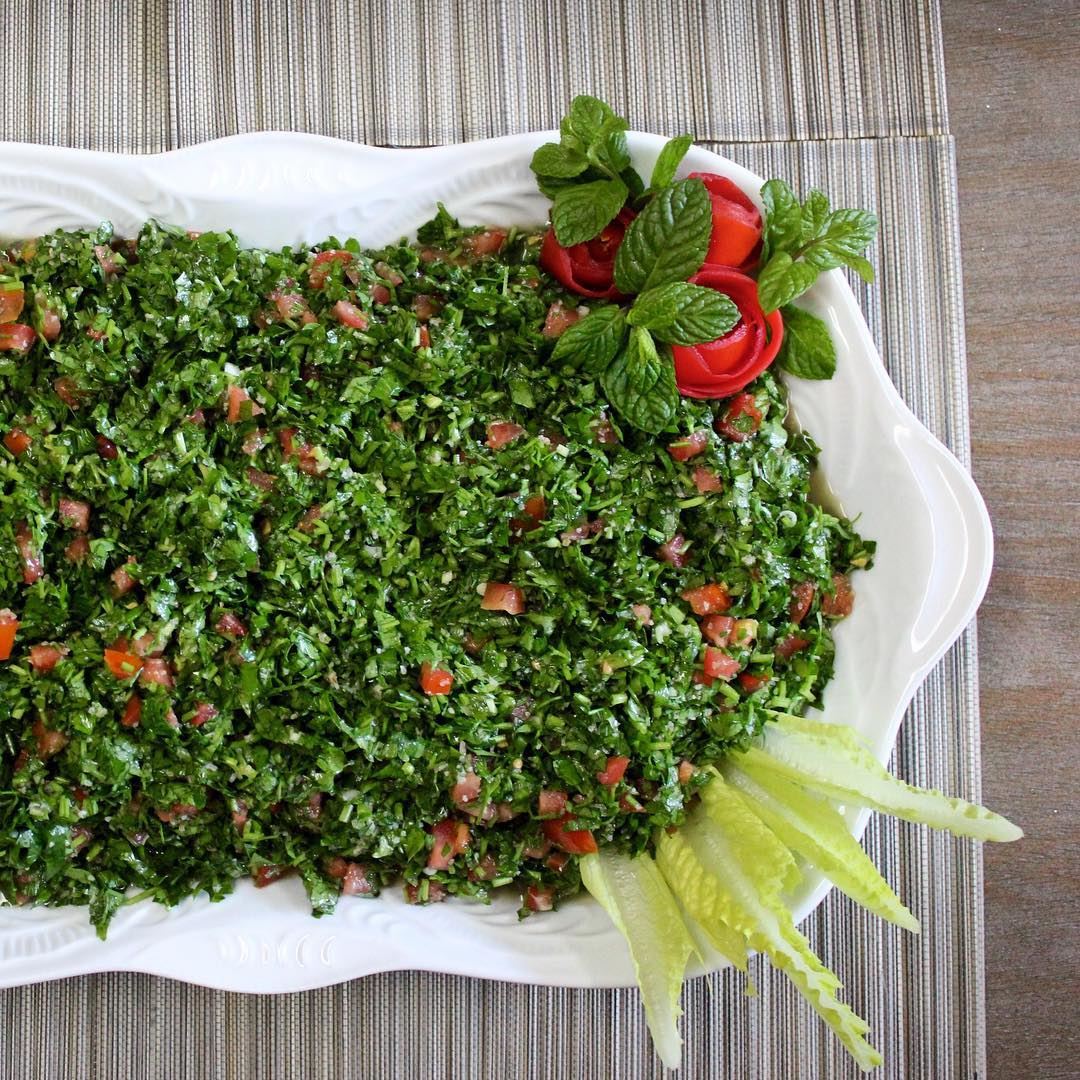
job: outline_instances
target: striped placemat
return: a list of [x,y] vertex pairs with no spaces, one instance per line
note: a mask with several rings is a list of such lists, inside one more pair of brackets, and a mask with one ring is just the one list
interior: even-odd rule
[[[640,128],[668,134],[688,130],[759,173],[788,177],[798,189],[819,183],[841,204],[875,206],[884,221],[875,287],[854,283],[891,375],[920,418],[967,462],[968,434],[954,160],[946,113],[937,3],[882,0],[442,0],[347,2],[0,0],[0,137],[130,153],[159,151],[241,131],[288,128],[387,145],[428,145],[553,126],[574,92],[591,91],[613,102]],[[535,988],[420,973],[390,973],[319,991],[269,998],[235,995],[124,973],[0,992],[0,1079],[9,1080],[411,1077],[631,1078],[661,1076],[634,992]],[[846,998],[870,1021],[890,1078],[984,1077],[981,856],[975,846],[880,820],[866,834],[870,853],[925,925],[922,937],[902,936],[833,893],[805,927],[813,945],[846,983]],[[787,981],[756,960],[751,969],[759,994],[749,999],[732,973],[696,980],[685,993],[686,1076],[775,1080],[854,1077],[857,1072]],[[972,798],[980,795],[975,631],[969,630],[920,690],[905,722],[893,767],[912,781]]]

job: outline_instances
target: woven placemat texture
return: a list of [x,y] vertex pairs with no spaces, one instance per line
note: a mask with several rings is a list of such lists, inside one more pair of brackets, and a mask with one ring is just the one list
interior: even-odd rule
[[[73,0],[0,0],[0,138],[127,152],[156,152],[242,131],[289,128],[384,145],[429,145],[554,126],[573,93],[591,91],[615,103],[637,127],[669,134],[687,130],[759,173],[826,188],[838,204],[876,207],[883,219],[875,287],[853,282],[892,377],[920,418],[966,462],[969,450],[954,160],[946,113],[937,3],[881,0],[623,0],[422,0],[418,2],[77,2]],[[343,1077],[635,1078],[661,1076],[634,991],[576,991],[518,986],[421,973],[390,973],[319,991],[269,998],[224,993],[129,973],[95,976],[0,992],[1,1080],[235,1080],[328,1080]],[[873,1024],[872,1038],[888,1058],[883,1077],[936,1079],[984,1077],[981,858],[975,846],[878,819],[866,833],[871,855],[924,923],[922,937],[902,936],[833,893],[805,926],[813,945],[845,981],[847,999]],[[695,980],[685,992],[686,1076],[772,1080],[857,1076],[824,1026],[785,981],[757,959],[751,966],[758,997],[742,995],[743,980],[729,973]],[[975,630],[969,629],[920,690],[907,717],[892,766],[909,780],[972,798],[980,796]]]

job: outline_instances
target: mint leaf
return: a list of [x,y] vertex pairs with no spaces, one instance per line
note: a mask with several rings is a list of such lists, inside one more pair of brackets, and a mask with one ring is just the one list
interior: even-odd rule
[[787,183],[781,180],[774,179],[769,181],[761,188],[761,196],[765,206],[764,240],[766,260],[771,253],[789,250],[797,246],[801,239],[802,217],[802,209],[795,194]]
[[818,189],[812,189],[804,201],[802,211],[802,221],[800,242],[805,245],[820,235],[829,216],[830,208],[828,196]]
[[599,234],[605,226],[613,220],[622,208],[628,195],[627,185],[620,179],[609,179],[574,185],[560,190],[555,197],[552,210],[552,221],[556,238],[560,245],[568,247],[590,240]]
[[611,405],[633,426],[650,434],[657,434],[669,426],[679,406],[679,395],[674,376],[674,367],[667,349],[661,355],[648,331],[639,327],[632,329],[628,344],[601,378],[601,385]]
[[833,269],[848,264],[849,260],[861,258],[862,253],[875,237],[878,224],[876,215],[866,211],[855,209],[842,209],[831,212],[823,221],[814,240],[804,246],[804,257],[807,262],[821,270]]
[[573,99],[568,114],[561,120],[560,131],[563,145],[584,154],[602,132],[605,122],[616,119],[614,112],[606,103],[590,95],[579,95]]
[[836,368],[836,354],[835,347],[825,323],[820,319],[803,309],[788,305],[781,308],[784,324],[784,335],[777,359],[778,366],[794,375],[805,379],[822,380],[831,378]]
[[670,139],[661,150],[654,167],[650,181],[650,189],[657,190],[671,184],[678,168],[689,148],[693,143],[693,135],[685,134]]
[[726,334],[738,323],[740,316],[739,309],[729,297],[712,289],[679,281],[640,293],[628,314],[627,321],[632,325],[646,328],[663,341],[673,344],[688,345],[712,341]]
[[531,161],[531,169],[538,176],[564,179],[577,176],[588,167],[588,158],[579,151],[556,143],[545,143],[536,150]]
[[599,132],[590,143],[587,152],[588,160],[598,168],[617,176],[630,165],[630,157],[626,135],[627,122],[623,118],[613,116],[602,124]]
[[579,367],[591,372],[602,372],[614,359],[622,347],[626,336],[626,322],[621,309],[616,305],[608,305],[594,310],[586,317],[570,327],[557,339],[552,355],[552,361],[568,360],[576,362]]
[[781,251],[774,254],[758,276],[758,298],[764,312],[768,313],[781,307],[806,291],[816,281],[818,274],[817,268],[806,262],[800,261],[796,262],[789,253]]
[[661,190],[629,226],[616,256],[614,277],[617,288],[626,293],[637,293],[672,282],[684,281],[700,268],[707,252],[712,227],[711,204],[706,190],[700,179],[685,179]]
[[853,270],[868,284],[872,284],[875,279],[875,272],[873,267],[868,260],[859,256],[849,257],[846,261],[846,265]]

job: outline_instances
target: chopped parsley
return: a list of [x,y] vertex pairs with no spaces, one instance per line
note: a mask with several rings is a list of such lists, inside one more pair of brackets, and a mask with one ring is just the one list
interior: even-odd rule
[[[577,871],[539,810],[624,851],[647,848],[656,829],[680,824],[705,766],[758,733],[767,707],[796,712],[819,702],[833,666],[832,622],[848,571],[869,565],[873,546],[809,497],[816,450],[810,436],[788,430],[784,387],[768,372],[748,387],[762,420],[754,433],[724,423],[726,403],[681,399],[668,433],[657,438],[618,424],[594,375],[552,357],[554,331],[573,318],[578,301],[538,269],[538,234],[463,230],[442,210],[417,240],[372,252],[333,239],[315,250],[245,250],[230,233],[191,234],[149,223],[132,243],[96,232],[58,232],[25,245],[0,271],[11,287],[22,287],[40,332],[48,314],[60,317],[59,337],[0,355],[0,435],[16,429],[31,441],[0,446],[0,603],[19,623],[10,658],[0,664],[0,894],[7,903],[88,904],[99,933],[134,894],[171,904],[201,890],[219,899],[245,874],[264,884],[288,871],[301,875],[316,913],[332,911],[341,892],[364,894],[401,880],[418,902],[514,884],[540,908],[579,889]],[[685,592],[719,583],[728,601],[708,643]],[[484,608],[512,585],[520,614]],[[681,462],[667,450],[675,442],[700,452]]]

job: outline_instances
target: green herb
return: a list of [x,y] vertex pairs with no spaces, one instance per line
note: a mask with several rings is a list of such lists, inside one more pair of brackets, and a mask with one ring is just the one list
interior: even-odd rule
[[568,328],[557,340],[551,357],[555,361],[571,359],[589,372],[600,373],[616,358],[623,344],[626,336],[626,319],[621,308],[616,305],[607,305],[592,311],[583,319]]
[[562,246],[569,247],[593,239],[619,213],[628,195],[628,188],[621,179],[615,178],[566,187],[558,192],[554,200],[551,217],[556,238]]
[[822,380],[831,378],[836,368],[836,348],[823,321],[805,310],[791,305],[787,305],[781,309],[784,323],[784,337],[777,359],[779,366],[793,375],[806,379]]
[[694,140],[692,135],[686,134],[671,138],[661,150],[653,169],[649,185],[649,189],[654,192],[667,186],[673,182],[678,168]]
[[812,190],[801,206],[788,185],[778,180],[770,180],[762,187],[762,197],[766,207],[764,238],[765,264],[758,278],[759,298],[766,313],[781,308],[806,291],[815,281],[819,272],[845,266],[852,268],[868,282],[873,280],[873,269],[861,253],[872,243],[877,230],[877,217],[870,212],[854,209],[830,210],[827,197],[818,190]]
[[729,332],[739,322],[740,314],[734,302],[727,296],[714,290],[684,282],[677,282],[651,289],[638,295],[627,316],[627,320],[631,325],[645,327],[663,341],[673,344],[690,345],[714,340]]
[[677,412],[680,400],[670,356],[659,354],[650,332],[640,327],[633,327],[627,345],[613,363],[604,373],[601,380],[608,400],[629,423],[647,433],[656,434],[670,426]]

